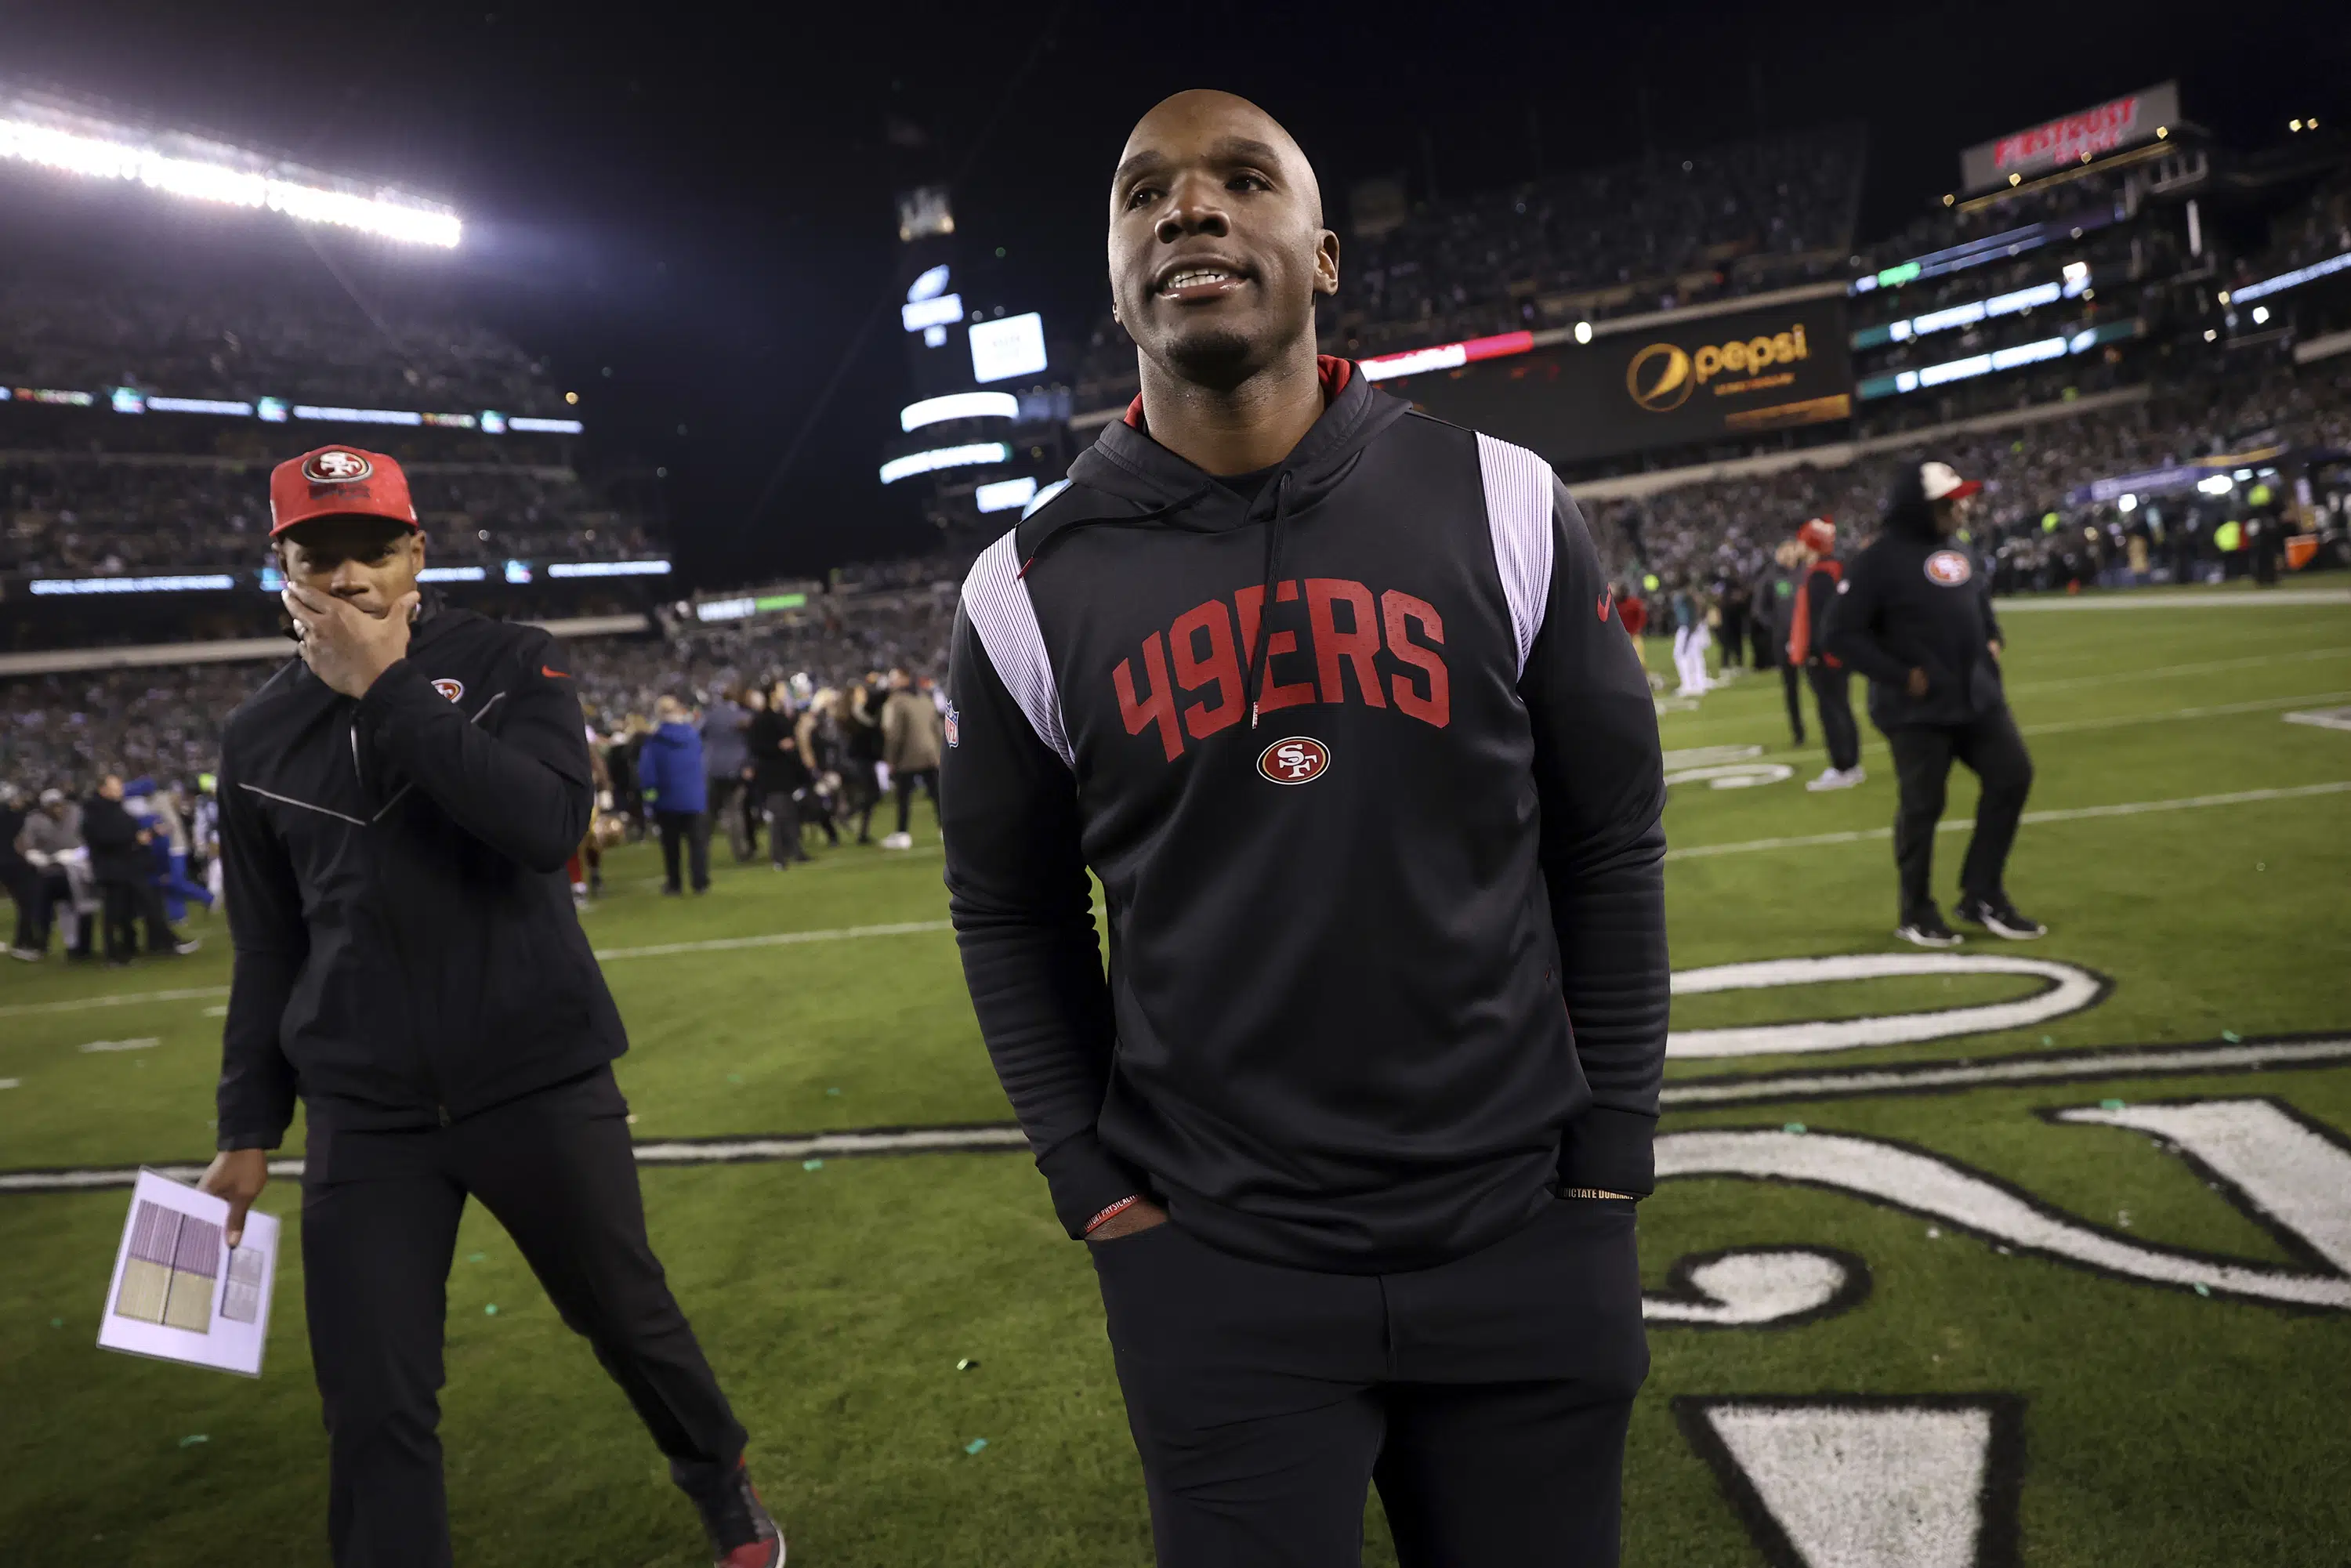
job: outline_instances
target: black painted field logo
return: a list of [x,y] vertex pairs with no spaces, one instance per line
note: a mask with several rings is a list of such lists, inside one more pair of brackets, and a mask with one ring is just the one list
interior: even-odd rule
[[1323,775],[1331,763],[1330,748],[1312,737],[1292,737],[1274,742],[1260,754],[1257,767],[1262,777],[1274,783],[1287,786],[1306,784]]

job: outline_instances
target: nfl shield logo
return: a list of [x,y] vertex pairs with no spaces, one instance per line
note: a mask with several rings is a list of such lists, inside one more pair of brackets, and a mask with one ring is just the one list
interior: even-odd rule
[[943,723],[946,744],[951,748],[959,747],[959,716],[956,709],[951,702],[945,711]]

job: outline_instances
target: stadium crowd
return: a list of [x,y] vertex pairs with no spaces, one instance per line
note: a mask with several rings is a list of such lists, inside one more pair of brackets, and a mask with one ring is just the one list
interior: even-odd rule
[[[1392,230],[1349,238],[1339,298],[1323,324],[1327,350],[1362,358],[1465,338],[1663,308],[1845,273],[1857,209],[1865,144],[1858,130],[1840,129],[1738,141],[1682,156],[1664,155],[1458,198],[1417,204]],[[1082,356],[1074,406],[1092,410],[1123,402],[1136,390],[1133,345],[1104,309]]]
[[266,395],[295,402],[434,411],[561,414],[565,405],[548,382],[549,368],[496,332],[455,315],[402,314],[388,317],[362,308],[354,298],[221,277],[204,278],[61,277],[22,267],[0,280],[0,385],[99,392],[123,386],[172,396],[248,400]]
[[[257,564],[267,535],[267,464],[147,454],[100,455],[18,451],[0,455],[0,573],[73,576],[238,568]],[[434,564],[475,563],[509,559],[623,559],[660,553],[657,538],[646,520],[622,512],[568,466],[427,460],[408,465],[413,497],[430,538]]]

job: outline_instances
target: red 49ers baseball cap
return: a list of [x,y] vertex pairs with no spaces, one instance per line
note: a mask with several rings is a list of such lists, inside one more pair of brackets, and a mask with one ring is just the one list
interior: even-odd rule
[[301,523],[329,516],[367,516],[392,520],[413,529],[420,528],[405,476],[395,458],[345,445],[326,445],[277,465],[272,474],[270,495],[272,539]]

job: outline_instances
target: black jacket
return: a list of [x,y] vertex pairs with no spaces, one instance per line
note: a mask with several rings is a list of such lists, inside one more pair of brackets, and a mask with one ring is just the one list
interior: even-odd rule
[[[979,558],[957,613],[941,797],[952,911],[980,1028],[1070,1233],[1126,1194],[1149,1191],[1184,1228],[1229,1251],[1299,1266],[1361,1272],[1415,1267],[1481,1248],[1536,1215],[1562,1184],[1646,1194],[1667,1026],[1661,760],[1651,695],[1576,507],[1533,455],[1423,416],[1326,361],[1327,410],[1271,481],[1249,501],[1125,423],[1113,423],[1071,469],[1071,485]],[[1090,867],[1108,901],[1109,980],[1091,918]],[[1263,660],[1255,633],[1271,601]]]
[[152,869],[152,858],[137,838],[141,829],[121,802],[94,794],[82,803],[82,839],[89,851],[91,874],[95,880],[140,883],[148,880]]
[[809,773],[795,744],[792,749],[785,750],[784,742],[795,740],[795,723],[792,716],[764,709],[753,715],[745,734],[756,787],[764,794],[795,790],[809,783]]
[[572,907],[564,868],[589,824],[594,793],[582,716],[561,653],[547,632],[428,603],[408,650],[359,701],[338,695],[298,660],[284,666],[228,719],[221,769],[222,839],[235,964],[218,1096],[220,1148],[273,1147],[282,1139],[298,1088],[317,1122],[384,1127],[451,1121],[593,1069],[626,1050],[622,1026]]
[[[1850,561],[1820,634],[1827,652],[1869,678],[1868,715],[1881,731],[1910,725],[1962,725],[2005,705],[2000,665],[1987,647],[2001,634],[1990,602],[1990,574],[1970,548],[1936,536],[1930,517],[1918,511],[1898,511],[1889,517],[1876,539]],[[1913,667],[1926,670],[1929,688],[1921,699],[1908,696],[1906,683]]]

